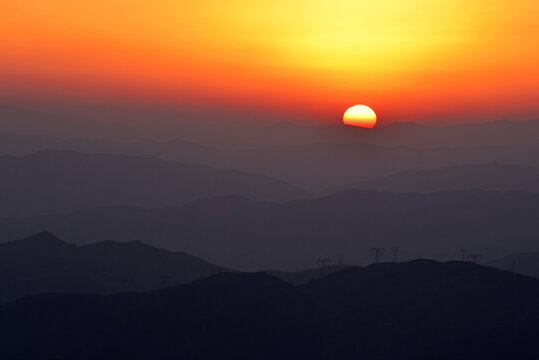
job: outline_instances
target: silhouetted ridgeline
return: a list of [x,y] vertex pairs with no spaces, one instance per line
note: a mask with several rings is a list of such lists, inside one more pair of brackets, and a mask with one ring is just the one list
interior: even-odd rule
[[312,280],[324,278],[329,275],[349,268],[354,268],[359,266],[355,265],[330,265],[332,264],[324,266],[302,270],[295,272],[289,272],[277,270],[266,270],[267,273],[277,277],[289,283],[296,285],[302,285],[307,283]]
[[173,160],[185,163],[190,163],[213,164],[217,162],[208,161],[212,159],[218,160],[226,153],[218,150],[187,141],[181,140],[162,141],[142,140],[127,142],[114,141],[98,139],[76,138],[64,138],[45,135],[31,134],[21,134],[5,132],[0,132],[0,154],[5,155],[27,155],[32,153],[51,149],[73,151],[88,153],[139,155],[152,155],[167,160]]
[[0,167],[2,171],[0,175],[0,216],[28,216],[40,214],[62,213],[94,206],[127,205],[148,207],[175,206],[197,199],[225,195],[236,195],[262,201],[282,201],[300,198],[306,196],[300,190],[279,180],[263,176],[227,170],[222,170],[200,165],[188,165],[147,156],[132,156],[107,154],[95,155],[66,151],[49,150],[25,156],[0,156]]
[[[84,116],[66,116],[6,105],[0,107],[0,131],[25,134],[39,134],[70,137],[86,137],[130,140],[142,138],[168,140],[178,138],[216,148],[235,149],[259,147],[292,146],[319,143],[361,143],[380,144],[392,146],[435,147],[452,147],[486,145],[517,144],[536,142],[539,137],[539,120],[517,122],[507,121],[497,121],[473,124],[467,123],[446,126],[432,127],[415,123],[394,123],[384,127],[378,127],[374,132],[367,129],[345,127],[339,124],[325,126],[284,122],[268,125],[253,125],[252,118],[243,123],[234,121],[209,121],[197,113],[198,121],[185,121],[185,114],[169,117],[165,120],[163,114],[154,110],[141,119],[134,119],[133,114],[128,112],[122,117],[122,112],[117,112],[107,120],[103,120],[101,116],[94,118],[85,117],[89,112],[84,112]],[[148,121],[147,116],[151,116],[153,121]],[[224,115],[219,111],[219,118]],[[258,112],[257,117],[264,116]]]
[[537,251],[537,235],[539,231],[539,194],[518,192],[459,191],[422,194],[408,193],[391,193],[350,190],[313,200],[301,200],[280,204],[261,203],[239,198],[220,198],[194,202],[178,208],[147,209],[120,207],[90,209],[63,216],[44,216],[21,219],[0,219],[0,232],[5,240],[20,238],[42,231],[50,231],[69,242],[90,243],[108,239],[119,241],[139,240],[150,245],[168,249],[184,251],[217,264],[240,270],[257,270],[272,269],[297,270],[314,267],[317,257],[330,257],[335,262],[342,256],[345,264],[363,264],[371,261],[367,250],[372,247],[399,248],[400,260],[422,257],[441,259],[460,259],[459,249],[465,248],[470,252],[484,253],[487,260],[517,251]]
[[[399,172],[411,170],[424,170],[455,166],[494,163],[532,166],[539,167],[539,134],[527,144],[518,142],[505,144],[480,145],[473,143],[466,146],[434,144],[431,148],[415,147],[414,143],[404,146],[383,142],[376,144],[345,142],[339,138],[334,139],[325,132],[326,137],[306,144],[297,143],[286,146],[263,146],[263,142],[253,144],[254,148],[242,149],[234,151],[224,151],[183,140],[163,141],[143,140],[128,143],[88,139],[65,139],[40,135],[24,135],[0,132],[0,154],[26,155],[38,151],[50,149],[60,149],[78,151],[89,153],[113,153],[131,155],[151,155],[162,159],[176,161],[186,164],[199,164],[270,176],[311,191],[319,191],[329,188],[343,188],[343,184],[353,184],[357,182],[383,177]],[[351,134],[361,140],[365,134],[351,130]],[[383,139],[382,129],[377,129],[375,135]],[[510,175],[515,179],[517,174]]]
[[[215,265],[182,252],[171,252],[146,245],[138,241],[132,241],[125,243],[106,241],[81,246],[65,243],[51,233],[44,232],[25,238],[0,244],[0,304],[20,298],[43,293],[83,293],[110,294],[129,291],[144,292],[190,282],[222,272],[238,272],[233,270]],[[353,266],[343,265],[334,265],[293,272],[270,270],[269,273],[289,283],[296,285],[304,284],[313,279],[318,279]]]
[[[382,359],[477,359],[477,344],[482,344],[482,359],[509,359],[513,353],[520,359],[533,359],[539,349],[536,337],[539,333],[539,280],[470,263],[455,262],[439,263],[433,261],[419,260],[406,263],[386,263],[344,270],[300,286],[293,286],[265,273],[231,274],[224,273],[189,284],[145,294],[126,294],[107,296],[62,294],[34,296],[0,307],[0,338],[3,342],[0,348],[0,357],[8,359],[164,359]],[[523,328],[527,336],[518,335]]]
[[539,253],[535,252],[533,253],[517,253],[506,255],[502,257],[488,262],[487,265],[494,267],[504,270],[517,272],[526,275],[537,277],[539,278]]
[[483,164],[479,165],[464,165],[430,170],[414,171],[408,171],[395,174],[385,178],[353,184],[346,187],[370,190],[398,192],[415,192],[422,193],[444,191],[467,190],[471,189],[505,191],[511,191],[518,190],[534,192],[539,192],[539,168],[526,166],[493,164]]
[[136,241],[121,243],[110,241],[104,241],[90,245],[80,246],[65,243],[50,233],[40,233],[28,238],[0,244],[0,303],[26,296],[46,292],[74,293],[73,292],[108,294],[129,291],[147,291],[193,281],[228,270],[182,252],[170,252],[152,247]]
[[250,149],[227,154],[225,162],[220,163],[220,167],[240,170],[276,177],[310,191],[320,191],[336,187],[344,188],[346,184],[384,177],[399,172],[411,170],[424,170],[461,165],[470,165],[492,163],[523,165],[539,167],[539,146],[536,139],[532,144],[523,144],[480,146],[476,144],[464,147],[451,146],[446,148],[417,148],[410,146],[389,146],[388,144],[376,145],[361,143],[346,144],[336,143],[320,143],[282,147]]

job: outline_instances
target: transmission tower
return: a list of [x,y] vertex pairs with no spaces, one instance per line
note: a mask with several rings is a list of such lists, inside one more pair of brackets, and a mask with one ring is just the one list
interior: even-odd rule
[[460,249],[460,253],[462,261],[466,261],[467,259],[467,253],[466,249]]
[[385,252],[385,249],[383,248],[372,248],[368,250],[373,259],[374,263],[378,263]]
[[512,259],[512,267],[511,265],[512,272],[516,272],[517,268],[517,261],[516,259]]
[[316,261],[317,266],[320,268],[328,266],[331,263],[331,259],[329,258],[318,258]]
[[468,259],[473,262],[476,263],[480,262],[483,258],[483,256],[482,254],[474,253],[468,255]]
[[396,260],[398,260],[397,256],[398,252],[398,248],[394,248],[392,249],[393,257],[393,262],[396,262],[394,263],[399,262]]
[[121,282],[124,292],[125,290],[126,292],[130,290],[132,283],[132,279],[122,279]]

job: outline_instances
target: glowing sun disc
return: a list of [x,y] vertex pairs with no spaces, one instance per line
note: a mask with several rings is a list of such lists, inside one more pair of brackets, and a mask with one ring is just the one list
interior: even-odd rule
[[377,117],[375,112],[369,107],[365,105],[354,105],[346,110],[343,116],[343,123],[347,125],[363,127],[368,128],[372,128],[376,125],[377,121]]

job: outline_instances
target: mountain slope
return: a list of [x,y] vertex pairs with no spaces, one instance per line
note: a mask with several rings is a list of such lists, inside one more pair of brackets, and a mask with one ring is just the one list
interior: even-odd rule
[[27,238],[0,244],[0,304],[21,297],[44,292],[75,292],[107,294],[129,290],[134,291],[146,291],[196,280],[224,271],[229,270],[181,252],[174,253],[152,247],[139,242],[119,243],[108,241],[82,246],[65,243],[50,233],[40,233]]
[[292,271],[311,267],[319,257],[330,258],[334,261],[342,257],[346,264],[364,264],[372,261],[368,251],[371,247],[385,247],[388,253],[381,260],[389,259],[390,249],[398,248],[398,258],[402,260],[423,257],[448,260],[461,258],[460,249],[467,249],[469,253],[483,253],[487,260],[517,251],[536,251],[539,228],[539,194],[520,192],[461,191],[420,194],[412,193],[390,193],[354,190],[348,190],[317,199],[293,201],[283,204],[266,204],[243,199],[221,198],[194,202],[178,208],[146,209],[126,207],[96,208],[65,215],[39,217],[20,219],[0,219],[0,233],[7,239],[20,238],[41,231],[51,231],[69,242],[89,243],[107,239],[118,241],[138,240],[157,247],[184,251],[212,262],[238,270],[278,269]]
[[[332,332],[325,337],[326,347],[333,349],[332,354],[337,358],[353,358],[349,355],[355,353],[358,358],[373,356],[377,358],[397,354],[401,357],[406,354],[424,349],[426,344],[433,345],[443,343],[460,335],[473,336],[486,330],[533,319],[539,319],[539,306],[536,302],[539,296],[538,280],[532,278],[497,270],[467,262],[453,262],[439,263],[428,260],[417,260],[405,263],[388,263],[376,264],[363,268],[348,269],[305,285],[303,290],[316,299],[320,308],[328,310],[324,315],[329,323],[334,323],[346,331]],[[357,339],[364,340],[358,343]]]
[[237,195],[263,201],[281,201],[303,197],[303,192],[279,180],[262,176],[227,170],[222,170],[200,165],[188,165],[146,156],[137,157],[107,154],[93,155],[74,152],[50,150],[23,156],[0,156],[0,167],[3,171],[0,175],[0,216],[24,216],[67,212],[94,206],[125,205],[152,207],[180,205],[196,199],[228,195]]
[[479,189],[484,190],[507,191],[519,190],[533,192],[539,192],[539,168],[526,166],[514,165],[482,164],[478,165],[465,165],[429,170],[401,172],[384,178],[366,182],[359,182],[345,187],[380,191],[403,192],[428,192]]
[[504,270],[509,271],[515,271],[522,274],[530,276],[539,277],[539,253],[535,252],[536,253],[515,253],[508,255],[502,257],[488,262],[487,265]]
[[44,135],[30,134],[20,134],[4,132],[0,132],[0,155],[27,155],[32,153],[51,149],[73,151],[95,154],[121,154],[134,156],[143,155],[155,156],[165,160],[172,160],[184,163],[213,165],[219,163],[221,158],[227,153],[191,142],[181,140],[163,141],[141,140],[129,142],[125,142],[97,139],[75,138],[64,138]]
[[[271,147],[294,146],[328,142],[342,144],[365,143],[386,146],[407,146],[424,148],[522,144],[536,142],[539,137],[539,120],[521,121],[496,121],[481,123],[466,123],[434,127],[416,123],[394,123],[376,128],[374,132],[367,129],[345,127],[340,122],[330,125],[315,125],[302,123],[284,122],[273,124],[272,114],[267,117],[269,125],[264,125],[231,121],[212,121],[200,116],[200,108],[197,112],[198,121],[186,121],[185,116],[192,118],[193,114],[178,114],[172,117],[156,111],[150,111],[141,116],[137,113],[128,113],[117,112],[105,121],[102,115],[85,117],[67,116],[9,106],[0,106],[0,130],[15,133],[36,133],[59,136],[128,139],[171,139],[178,138],[212,147],[234,150],[258,147]],[[149,122],[148,117],[154,117]],[[85,112],[85,116],[91,113]]]
[[[340,358],[347,359],[416,358],[417,354],[428,352],[434,359],[444,355],[447,343],[461,344],[507,326],[525,326],[539,318],[539,280],[469,263],[454,262],[442,263],[424,260],[398,264],[378,264],[364,268],[348,269],[302,286],[295,287],[265,273],[237,274],[221,274],[186,285],[145,294],[124,294],[106,297],[91,295],[43,295],[21,300],[1,307],[0,336],[5,342],[0,351],[1,357],[24,359],[42,358],[75,359],[150,359],[159,354],[159,359],[254,359]],[[505,338],[503,355],[517,342],[528,346],[519,348],[524,358],[530,358],[539,347],[534,337]],[[476,358],[464,354],[460,359]],[[532,334],[537,327],[527,330]],[[502,359],[494,354],[493,359]]]
[[293,272],[289,272],[277,270],[272,270],[264,271],[283,280],[291,284],[296,285],[302,285],[307,283],[312,280],[319,279],[326,277],[336,272],[341,271],[345,269],[356,267],[351,265],[330,265],[322,267],[307,269],[299,271]]
[[[25,155],[38,151],[53,149],[60,149],[99,154],[108,153],[131,155],[150,155],[166,160],[171,160],[191,164],[202,164],[218,168],[229,169],[268,176],[280,179],[303,189],[318,191],[329,188],[342,189],[342,183],[353,184],[357,182],[375,179],[410,170],[426,170],[463,165],[498,163],[539,167],[539,145],[536,138],[528,144],[522,144],[449,146],[443,148],[441,144],[427,149],[410,145],[405,146],[386,143],[372,144],[353,142],[343,142],[340,137],[333,138],[330,133],[313,143],[284,146],[265,146],[261,143],[253,144],[254,148],[242,149],[235,151],[224,151],[183,140],[164,141],[144,140],[128,142],[120,142],[75,138],[67,139],[38,135],[24,135],[0,132],[0,154]],[[378,134],[379,130],[375,133],[383,139],[383,132]],[[352,130],[351,135],[358,135]]]

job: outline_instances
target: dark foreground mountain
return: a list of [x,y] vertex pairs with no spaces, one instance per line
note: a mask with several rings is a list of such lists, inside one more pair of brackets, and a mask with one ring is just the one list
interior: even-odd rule
[[307,283],[312,280],[324,278],[332,274],[349,268],[353,268],[358,266],[346,265],[329,265],[325,266],[320,267],[307,269],[294,272],[289,272],[278,270],[272,270],[264,271],[267,273],[277,277],[289,283],[296,285],[302,285]]
[[508,191],[519,190],[533,192],[539,192],[539,168],[519,165],[482,164],[478,165],[465,165],[431,170],[409,171],[398,173],[382,179],[357,183],[346,187],[379,191],[402,192],[419,192],[417,193],[476,189],[485,190]]
[[352,190],[317,199],[294,201],[283,204],[270,204],[235,198],[220,198],[194,202],[178,208],[146,209],[123,207],[89,209],[64,216],[45,216],[21,219],[0,219],[0,232],[5,240],[20,238],[42,231],[51,231],[68,242],[89,243],[110,239],[122,242],[136,240],[161,248],[183,251],[221,265],[240,270],[254,270],[275,269],[293,271],[313,267],[315,259],[327,257],[335,261],[342,257],[345,264],[364,264],[372,261],[368,251],[371,247],[383,247],[387,250],[382,260],[392,259],[392,248],[398,248],[398,259],[427,258],[456,260],[461,258],[460,249],[467,249],[468,253],[482,253],[487,261],[515,251],[536,251],[539,228],[539,194],[520,192],[461,191],[420,194],[412,193],[391,193]]
[[175,206],[197,199],[228,195],[236,195],[262,201],[282,201],[304,197],[302,192],[292,186],[273,178],[234,171],[222,170],[200,165],[190,165],[167,161],[148,156],[132,156],[107,154],[93,155],[74,152],[50,150],[24,156],[0,156],[0,173],[0,216],[29,216],[39,214],[61,213],[94,206],[127,205],[148,207]]
[[152,247],[139,242],[118,243],[111,241],[105,241],[89,245],[81,246],[66,243],[49,233],[40,233],[28,238],[0,244],[0,303],[35,294],[47,292],[112,294],[127,291],[148,291],[201,279],[228,270],[181,252],[174,253]]
[[[539,348],[536,338],[539,333],[539,280],[470,263],[442,263],[420,260],[401,264],[387,263],[345,270],[301,286],[294,286],[265,273],[221,274],[189,284],[145,294],[128,293],[109,296],[71,294],[42,295],[24,299],[0,307],[0,357],[8,359],[215,359],[406,359],[476,359],[477,353],[466,351],[482,343],[480,358],[507,359],[516,354],[522,359],[534,359]],[[492,339],[501,340],[495,343],[487,343]]]
[[539,252],[533,253],[515,253],[508,255],[502,257],[494,260],[487,263],[487,265],[504,270],[517,272],[525,275],[537,277],[539,278]]

